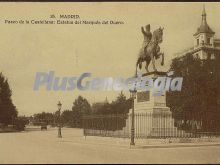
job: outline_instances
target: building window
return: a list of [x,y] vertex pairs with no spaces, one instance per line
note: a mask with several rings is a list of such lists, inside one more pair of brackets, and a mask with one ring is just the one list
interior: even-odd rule
[[209,38],[207,38],[207,43],[210,44],[211,44],[211,39]]
[[199,39],[197,39],[197,45],[199,45]]
[[211,60],[215,59],[215,55],[213,53],[211,56]]
[[197,52],[194,57],[197,58],[199,58],[199,54]]
[[207,59],[210,60],[211,58],[211,53],[207,53]]

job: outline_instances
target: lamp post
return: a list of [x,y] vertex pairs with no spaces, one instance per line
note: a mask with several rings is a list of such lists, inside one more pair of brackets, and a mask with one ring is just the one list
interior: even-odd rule
[[58,107],[58,138],[62,138],[61,129],[61,109],[62,105],[60,101],[59,101],[57,105]]
[[131,130],[131,140],[130,145],[134,146],[135,144],[134,140],[135,136],[135,132],[134,119],[135,121],[134,116],[134,100],[136,96],[136,89],[132,89],[134,90],[130,90],[130,92],[132,100],[132,115],[131,113],[132,117]]

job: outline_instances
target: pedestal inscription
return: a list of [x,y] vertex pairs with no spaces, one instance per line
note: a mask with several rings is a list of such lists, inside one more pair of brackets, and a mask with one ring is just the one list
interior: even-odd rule
[[150,92],[148,91],[143,91],[141,92],[137,92],[137,102],[143,102],[151,100],[150,99]]

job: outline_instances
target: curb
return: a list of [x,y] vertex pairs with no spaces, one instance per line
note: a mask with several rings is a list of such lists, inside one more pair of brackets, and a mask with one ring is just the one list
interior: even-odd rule
[[220,143],[213,143],[215,144],[211,143],[201,144],[190,143],[188,144],[176,144],[160,145],[140,145],[132,146],[129,148],[134,149],[141,149],[156,148],[171,148],[186,147],[196,147],[211,146],[220,146]]

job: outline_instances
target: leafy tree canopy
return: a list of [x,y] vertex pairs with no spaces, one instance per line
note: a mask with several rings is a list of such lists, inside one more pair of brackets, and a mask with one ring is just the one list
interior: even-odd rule
[[9,124],[11,124],[13,120],[13,118],[17,117],[18,112],[17,112],[16,108],[13,103],[11,98],[12,92],[9,86],[8,80],[6,79],[2,73],[0,73],[0,123]]

